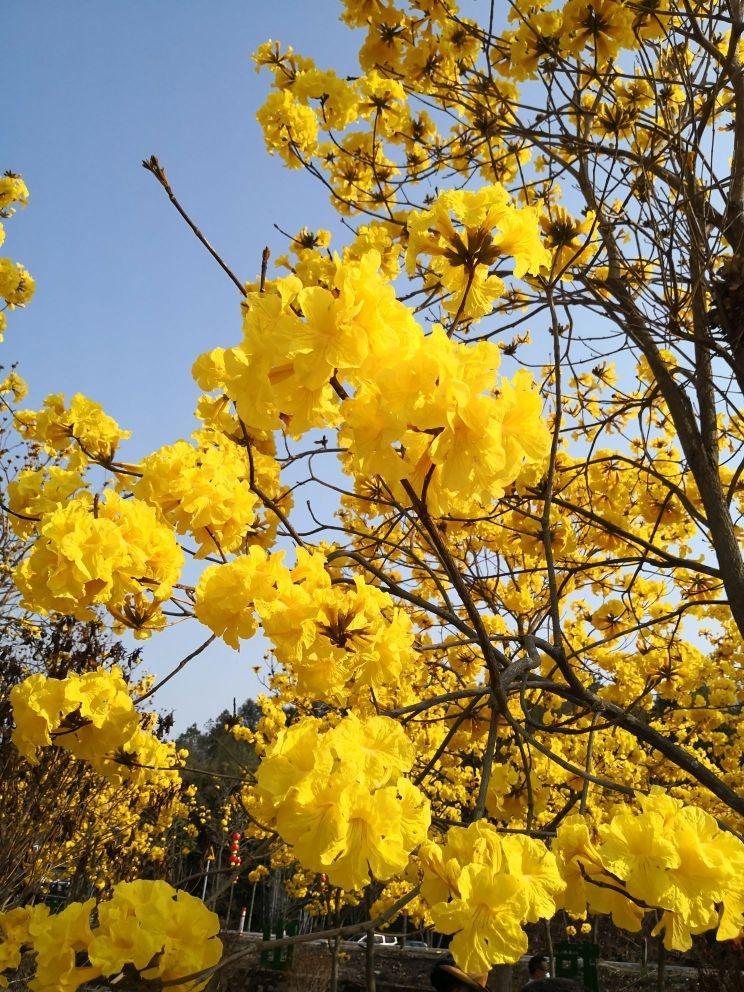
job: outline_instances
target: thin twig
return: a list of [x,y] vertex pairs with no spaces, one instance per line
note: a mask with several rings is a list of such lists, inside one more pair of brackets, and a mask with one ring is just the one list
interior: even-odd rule
[[155,155],[142,161],[142,165],[146,170],[153,174],[165,191],[173,205],[191,229],[197,238],[204,246],[223,270],[233,282],[243,296],[247,296],[246,287],[210,243],[183,208],[173,192],[164,170]]

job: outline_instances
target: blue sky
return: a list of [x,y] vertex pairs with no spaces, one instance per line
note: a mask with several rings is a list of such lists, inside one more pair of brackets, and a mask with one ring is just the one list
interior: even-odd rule
[[[28,266],[38,283],[30,308],[10,314],[2,362],[17,361],[31,388],[27,406],[37,406],[48,392],[85,392],[134,434],[125,454],[134,459],[193,430],[192,411],[197,393],[189,372],[193,360],[204,349],[234,343],[241,333],[237,291],[187,230],[152,177],[139,164],[144,157],[157,154],[181,200],[236,272],[246,279],[256,277],[264,244],[282,252],[284,244],[273,223],[293,232],[303,225],[335,228],[333,212],[322,189],[301,172],[290,172],[265,152],[255,117],[269,82],[255,73],[249,55],[266,38],[277,38],[324,65],[351,72],[355,66],[356,38],[339,21],[337,0],[281,0],[271,5],[242,0],[72,0],[38,0],[13,8],[12,41],[3,53],[3,66],[14,95],[5,105],[0,167],[23,173],[31,192],[31,203],[7,223],[4,253]],[[260,661],[263,649],[258,641],[237,654],[220,645],[195,661],[157,697],[161,707],[175,708],[178,729],[207,717],[259,690],[250,667]],[[154,638],[144,646],[146,665],[154,673],[165,673],[204,637],[204,629],[193,623]]]

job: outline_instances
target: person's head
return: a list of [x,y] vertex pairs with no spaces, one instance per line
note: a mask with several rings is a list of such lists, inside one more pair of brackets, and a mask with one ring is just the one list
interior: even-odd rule
[[430,976],[431,983],[436,992],[484,992],[485,986],[469,976],[453,965],[447,964],[436,964]]
[[547,958],[543,955],[535,955],[529,959],[528,966],[529,975],[531,979],[536,981],[548,977],[549,973],[549,966]]

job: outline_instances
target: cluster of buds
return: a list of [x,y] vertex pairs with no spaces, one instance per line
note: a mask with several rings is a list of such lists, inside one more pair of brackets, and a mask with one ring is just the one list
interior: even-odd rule
[[229,863],[230,867],[238,869],[241,866],[242,860],[238,852],[239,848],[240,838],[241,836],[239,832],[234,832],[231,837]]

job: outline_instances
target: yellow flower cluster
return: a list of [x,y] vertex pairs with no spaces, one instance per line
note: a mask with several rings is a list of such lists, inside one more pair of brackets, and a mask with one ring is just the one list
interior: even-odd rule
[[27,985],[32,992],[72,992],[99,977],[114,979],[127,968],[136,971],[142,979],[173,983],[172,988],[196,992],[205,987],[208,979],[179,983],[178,980],[214,966],[222,956],[222,945],[218,938],[219,920],[199,899],[162,881],[121,882],[114,887],[110,898],[96,904],[92,899],[82,903],[72,903],[59,913],[51,916],[47,905],[20,907],[0,914],[0,984],[5,984],[2,973],[17,968],[25,952],[35,954],[34,974]]
[[446,309],[460,320],[475,320],[490,314],[495,300],[504,294],[506,287],[499,275],[493,274],[493,269],[503,258],[514,258],[513,274],[518,278],[530,273],[537,275],[542,267],[550,266],[550,254],[540,239],[539,212],[536,207],[515,208],[507,190],[500,184],[493,184],[476,191],[448,190],[440,194],[428,210],[411,212],[407,219],[408,230],[407,267],[411,276],[427,257],[424,285],[431,289],[443,288],[446,294],[444,302]]
[[633,30],[634,14],[629,5],[620,0],[568,0],[562,11],[562,29],[568,37],[567,48],[571,54],[586,56],[590,51],[596,63],[600,68],[616,57],[621,49],[636,47],[637,43]]
[[246,452],[223,435],[216,432],[202,432],[198,448],[183,440],[162,448],[146,457],[141,464],[142,478],[134,488],[136,496],[157,509],[160,515],[180,533],[193,535],[198,544],[197,556],[235,551],[247,537],[254,522],[257,498],[251,490],[249,480],[249,465]]
[[537,77],[541,64],[552,58],[577,57],[594,70],[604,69],[622,50],[637,48],[640,39],[663,37],[675,19],[671,10],[657,3],[631,3],[624,0],[569,0],[560,9],[548,9],[548,0],[525,0],[514,4],[508,20],[517,22],[517,28],[501,36],[505,46],[504,56],[496,65],[504,74],[520,80]]
[[73,464],[85,464],[89,460],[100,461],[105,464],[112,461],[120,441],[131,437],[131,432],[122,430],[114,419],[104,412],[101,406],[78,392],[72,398],[67,408],[63,394],[51,394],[45,399],[42,409],[38,411],[26,410],[18,412],[16,418],[21,433],[29,440],[37,442],[53,453],[61,453],[69,456]]
[[371,878],[383,880],[404,871],[412,851],[425,840],[430,822],[429,804],[422,792],[403,776],[410,771],[414,757],[413,747],[399,724],[388,718],[375,716],[362,720],[352,714],[340,720],[331,730],[322,731],[318,719],[304,718],[279,733],[275,742],[268,748],[257,771],[257,788],[248,801],[260,823],[275,827],[303,868],[326,874],[331,884],[350,890],[364,887]]
[[379,701],[385,701],[390,689],[398,685],[413,657],[411,621],[406,613],[394,604],[390,596],[356,575],[351,583],[332,583],[321,555],[301,555],[288,581],[278,588],[276,600],[263,604],[260,610],[264,632],[274,645],[277,658],[295,677],[298,691],[314,698],[335,699],[345,704],[352,699],[362,702],[368,699],[371,689]]
[[454,935],[450,948],[459,967],[473,974],[487,973],[494,964],[516,962],[527,951],[527,939],[522,927],[524,923],[551,918],[555,913],[565,886],[554,857],[543,842],[523,835],[501,835],[487,821],[479,820],[466,828],[451,827],[442,846],[432,843],[424,845],[418,855],[424,869],[421,894],[427,904],[435,928]]
[[24,206],[28,203],[29,193],[27,186],[20,175],[10,172],[6,172],[0,178],[0,216],[6,218],[12,216],[16,209],[12,204],[18,204]]
[[512,381],[495,379],[500,357],[498,347],[487,342],[467,346],[449,339],[440,326],[427,337],[419,335],[399,339],[396,359],[378,370],[376,377],[362,384],[352,399],[344,404],[344,423],[339,435],[348,445],[347,465],[354,475],[363,479],[380,475],[399,499],[401,495],[399,480],[407,480],[435,514],[475,511],[492,505],[527,464],[542,462],[547,457],[549,435],[541,415],[541,402],[528,372],[520,371]]
[[28,385],[24,378],[16,372],[14,367],[0,383],[0,395],[12,397],[13,402],[21,402],[26,396],[28,392]]
[[663,913],[655,932],[664,931],[664,942],[668,949],[684,951],[690,949],[693,935],[717,928],[717,940],[736,939],[744,928],[744,843],[734,834],[720,828],[713,817],[697,807],[687,806],[657,788],[648,796],[638,798],[640,810],[624,809],[595,830],[578,814],[567,818],[559,827],[553,849],[567,884],[564,906],[573,916],[582,917],[588,912],[611,913],[616,924],[628,930],[639,930],[646,909],[659,909]]
[[[312,427],[332,427],[342,420],[341,439],[348,445],[347,468],[362,478],[380,474],[396,496],[402,496],[400,480],[408,480],[436,513],[472,505],[490,505],[519,474],[524,464],[542,461],[547,454],[549,435],[541,417],[540,401],[528,373],[521,373],[512,381],[495,379],[500,356],[496,346],[484,343],[473,347],[450,339],[440,327],[425,336],[411,310],[398,300],[388,279],[380,273],[381,256],[374,249],[359,258],[336,263],[333,285],[304,287],[291,275],[272,293],[249,296],[242,344],[199,360],[201,382],[222,390],[233,401],[245,426],[260,432],[284,428],[297,437]],[[539,244],[536,218],[530,215],[531,232],[524,252]],[[507,250],[522,258],[522,248],[515,234]],[[550,255],[542,248],[540,257],[550,263]]]
[[300,168],[304,160],[312,156],[317,148],[318,124],[314,111],[297,100],[286,89],[271,93],[256,116],[263,130],[265,142],[270,153],[278,152],[286,164],[291,168]]
[[571,279],[574,272],[584,264],[589,263],[597,250],[594,213],[589,213],[583,220],[575,219],[564,207],[549,205],[540,217],[540,226],[544,245],[552,255],[552,262],[550,268],[550,276]]
[[503,62],[504,70],[508,66],[510,78],[521,80],[534,77],[542,60],[559,53],[564,49],[564,41],[562,33],[562,15],[560,11],[544,10],[545,3],[536,3],[528,6],[521,4],[515,6],[510,13],[509,20],[518,22],[516,30],[506,32],[503,37],[506,50]]
[[227,563],[210,566],[203,571],[196,587],[194,611],[197,619],[234,649],[238,650],[240,640],[250,639],[256,633],[258,625],[253,613],[261,603],[273,600],[277,595],[278,586],[286,584],[288,577],[286,568],[281,564],[283,553],[268,554],[261,548],[254,545],[249,548],[247,554],[239,556]]
[[54,464],[40,469],[27,469],[19,473],[8,485],[8,504],[11,511],[10,524],[17,536],[25,537],[34,533],[41,519],[69,501],[85,484],[80,472],[62,468]]
[[[29,272],[20,264],[6,257],[0,257],[0,299],[4,301],[5,306],[0,312],[0,341],[2,341],[7,319],[3,310],[24,306],[31,300],[35,290],[35,282]],[[0,179],[0,218],[5,219],[11,217],[15,211],[14,204],[26,205],[30,194],[21,176],[7,171]],[[0,222],[0,245],[4,244],[5,236],[4,225]]]
[[35,283],[29,272],[20,264],[14,262],[8,258],[0,258],[0,294],[9,308],[27,305],[32,297],[35,289]]
[[283,52],[278,43],[270,41],[259,47],[254,56],[257,69],[265,67],[273,72],[275,90],[271,92],[257,115],[269,154],[278,153],[290,168],[297,168],[319,151],[319,131],[343,131],[358,120],[373,120],[380,138],[390,138],[401,128],[407,117],[405,94],[401,84],[380,74],[373,69],[355,81],[344,80],[332,71],[317,69],[312,60],[296,55],[290,47]]
[[160,741],[149,729],[150,719],[137,712],[121,672],[117,667],[110,670],[100,669],[82,674],[71,674],[60,680],[36,673],[14,686],[9,695],[15,726],[11,739],[17,748],[31,763],[38,763],[38,749],[54,744],[64,748],[77,758],[89,762],[94,769],[115,783],[127,779],[144,783],[178,782],[177,757],[173,743]]
[[[405,78],[425,92],[454,79],[465,67],[474,65],[480,45],[468,32],[435,23],[442,11],[437,3],[410,16],[388,4],[375,4],[345,16],[350,24],[366,26],[369,33],[358,55],[363,73],[354,79],[341,77],[332,71],[318,69],[312,60],[270,41],[260,46],[253,57],[258,69],[267,68],[273,75],[273,89],[257,116],[270,154],[278,153],[294,169],[311,158],[315,167],[325,170],[334,208],[349,215],[394,196],[394,179],[405,169],[413,180],[439,167],[437,152],[439,134],[427,112],[412,113],[403,82]],[[405,168],[397,164],[383,146],[405,153]],[[325,132],[331,140],[319,141],[320,132]]]
[[357,576],[353,581],[333,583],[322,554],[298,549],[296,566],[291,570],[282,564],[282,552],[269,555],[254,545],[247,554],[225,564],[211,566],[204,571],[196,588],[195,611],[197,618],[237,650],[240,639],[252,638],[258,627],[252,611],[259,615],[263,630],[274,646],[276,657],[294,677],[298,693],[347,704],[352,697],[362,702],[372,689],[379,702],[391,687],[398,685],[412,657],[412,624],[407,614],[394,605],[390,596]]
[[80,493],[42,517],[38,525],[39,535],[31,550],[15,571],[15,581],[28,608],[40,612],[56,612],[87,620],[93,616],[91,608],[99,604],[105,605],[116,621],[144,636],[165,623],[159,605],[169,597],[183,565],[183,554],[170,527],[161,520],[150,506],[138,499],[127,499],[109,489],[100,501],[87,492]]

